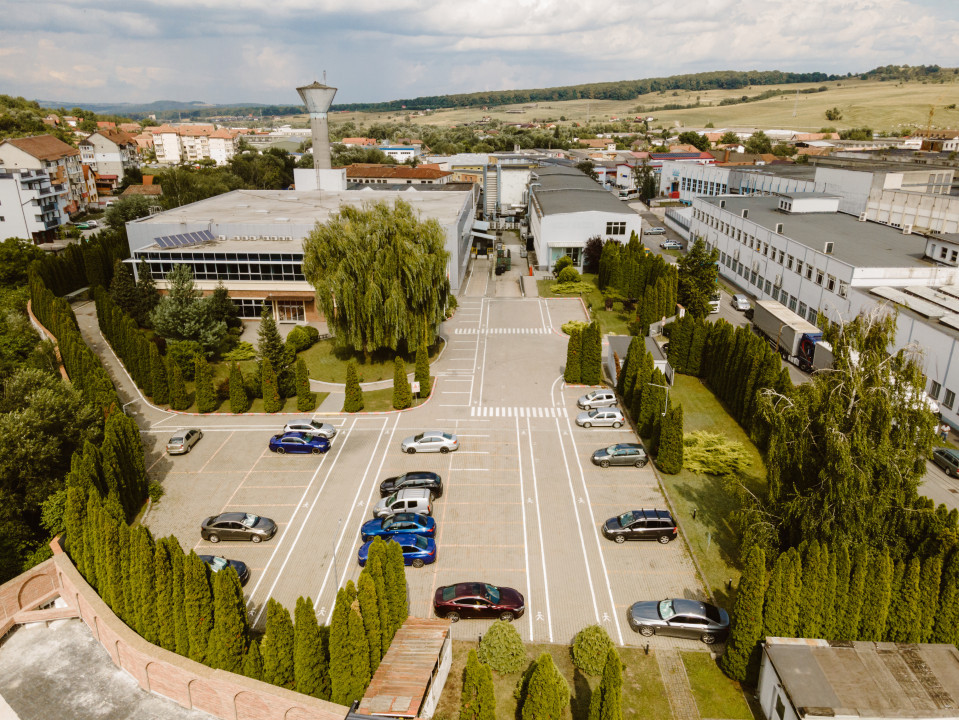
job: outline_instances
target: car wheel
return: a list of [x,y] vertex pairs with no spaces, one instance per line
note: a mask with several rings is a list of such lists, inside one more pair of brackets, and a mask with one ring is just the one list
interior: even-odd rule
[[645,467],[648,461],[646,460],[637,460],[635,464],[636,467],[639,468]]
[[446,619],[453,623],[457,623],[460,619],[460,615],[456,612],[451,612],[446,615]]
[[261,536],[255,534],[251,536],[251,541],[254,543],[260,543],[262,539]]
[[716,640],[715,636],[709,633],[704,633],[701,637],[701,641],[705,644],[709,645],[714,644]]
[[591,427],[591,423],[587,422],[586,421],[583,425],[584,428],[589,428]]
[[416,449],[412,447],[409,447],[406,452],[411,455],[416,453]]
[[440,448],[440,452],[443,454],[448,454],[450,450],[449,448],[444,446]]
[[619,422],[614,422],[616,423],[613,423],[612,427],[617,429],[621,427],[623,423]]
[[192,449],[192,445],[188,446],[187,445],[185,452],[186,453],[188,454]]
[[281,455],[285,453],[285,449],[282,447],[277,447],[275,452],[278,454],[282,454]]
[[218,543],[220,539],[219,539],[218,535],[214,534],[210,534],[207,539],[212,543]]
[[412,563],[412,567],[417,568],[422,568],[425,564],[423,560],[418,558],[414,559]]
[[608,460],[604,460],[600,462],[600,467],[605,468],[609,468],[610,464]]
[[507,612],[502,612],[499,616],[499,620],[507,622],[512,622],[514,618],[514,614],[511,612],[505,611]]
[[643,625],[639,628],[639,632],[644,636],[648,637],[654,635],[654,631],[652,627]]
[[321,452],[322,452],[320,448],[313,448],[312,450],[312,454],[317,455],[321,454]]
[[615,542],[620,544],[624,543],[626,538],[622,535],[616,535],[614,539],[615,539]]
[[201,431],[199,431],[198,436],[198,440],[203,438],[203,432]]
[[667,535],[660,535],[658,538],[658,542],[661,544],[667,544],[671,541],[671,536]]

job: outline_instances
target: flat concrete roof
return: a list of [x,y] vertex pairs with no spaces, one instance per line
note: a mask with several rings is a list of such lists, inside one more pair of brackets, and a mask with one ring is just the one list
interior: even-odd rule
[[801,716],[844,716],[880,718],[959,718],[959,650],[948,644],[904,644],[873,642],[851,642],[831,644],[823,640],[766,638],[765,651],[790,699]]
[[805,164],[778,164],[774,165],[746,166],[724,166],[720,165],[719,167],[728,167],[730,171],[746,172],[756,174],[765,174],[794,179],[799,179],[814,180],[815,172],[815,168]]
[[834,242],[832,256],[855,267],[934,267],[932,263],[924,259],[926,239],[918,235],[907,235],[890,226],[868,221],[860,222],[856,217],[841,213],[787,213],[778,209],[779,198],[775,196],[729,196],[701,197],[697,199],[718,209],[721,201],[725,203],[724,210],[740,217],[743,209],[748,210],[748,220],[775,232],[777,224],[783,223],[783,235],[814,250],[822,251],[825,241]]
[[533,172],[536,178],[533,182],[540,182],[539,186],[531,185],[531,190],[545,214],[566,214],[578,212],[593,211],[634,216],[635,212],[624,203],[582,172],[574,168],[555,165],[548,167],[537,168]]

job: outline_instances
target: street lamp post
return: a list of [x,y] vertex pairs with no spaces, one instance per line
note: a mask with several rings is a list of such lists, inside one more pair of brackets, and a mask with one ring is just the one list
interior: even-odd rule
[[662,385],[654,383],[647,383],[647,385],[652,386],[659,387],[665,389],[666,393],[666,401],[664,405],[664,409],[661,416],[665,416],[668,405],[668,398],[669,386],[665,385]]

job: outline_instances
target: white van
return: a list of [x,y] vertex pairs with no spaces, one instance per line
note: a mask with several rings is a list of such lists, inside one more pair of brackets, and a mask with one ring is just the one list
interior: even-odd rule
[[710,310],[710,314],[720,313],[720,308],[722,293],[718,291],[714,292],[709,300]]

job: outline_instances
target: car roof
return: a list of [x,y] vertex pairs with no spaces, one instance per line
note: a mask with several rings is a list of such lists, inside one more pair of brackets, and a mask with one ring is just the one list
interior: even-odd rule
[[396,477],[417,478],[439,479],[439,475],[437,473],[430,471],[412,471]]
[[672,599],[674,613],[684,615],[695,615],[701,617],[706,617],[705,604],[699,601],[684,599]]
[[737,300],[741,299],[744,300],[749,299],[743,294],[735,294],[734,293],[733,298]]
[[246,513],[234,512],[226,512],[214,517],[213,522],[230,521],[240,521],[246,517]]
[[643,449],[642,444],[638,443],[619,443],[612,446],[617,449]]
[[648,519],[672,519],[669,511],[662,509],[640,509],[636,510],[633,510],[634,515],[638,514]]
[[430,490],[423,488],[402,488],[397,493],[397,498],[400,499],[421,498],[425,497],[428,498],[430,494]]
[[955,460],[959,461],[959,451],[952,448],[938,448],[934,450],[934,454],[947,455]]
[[468,582],[464,583],[458,583],[452,586],[454,589],[454,597],[458,598],[468,596],[480,596],[485,595],[486,587],[487,584],[482,582]]

